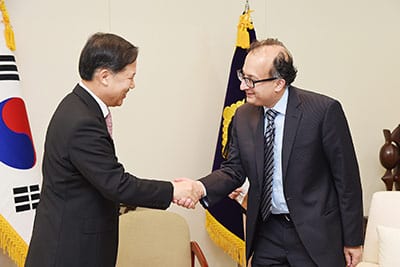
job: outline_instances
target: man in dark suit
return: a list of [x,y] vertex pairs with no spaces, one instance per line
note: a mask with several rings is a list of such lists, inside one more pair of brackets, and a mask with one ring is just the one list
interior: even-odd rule
[[[200,180],[204,187],[203,205],[212,205],[242,184],[247,176],[250,183],[248,194],[246,232],[246,255],[248,260],[252,255],[252,267],[269,266],[331,267],[354,266],[360,261],[363,241],[363,216],[362,193],[358,166],[350,132],[343,110],[339,102],[329,97],[297,88],[291,85],[295,78],[297,71],[293,65],[292,56],[284,45],[276,39],[269,39],[251,44],[243,68],[237,72],[241,82],[240,89],[245,91],[247,103],[238,108],[232,122],[229,152],[228,158],[219,169]],[[180,200],[179,205],[186,205],[192,201]]]
[[98,33],[90,37],[82,51],[79,62],[79,71],[82,81],[61,102],[54,113],[47,130],[43,163],[43,182],[40,202],[37,208],[32,237],[25,267],[115,267],[118,243],[119,203],[161,209],[168,208],[172,200],[187,197],[194,200],[199,197],[194,190],[193,184],[188,182],[180,183],[142,179],[127,173],[117,159],[112,137],[107,124],[110,112],[108,107],[120,106],[130,89],[135,88],[136,61],[138,49],[126,40],[114,34]]

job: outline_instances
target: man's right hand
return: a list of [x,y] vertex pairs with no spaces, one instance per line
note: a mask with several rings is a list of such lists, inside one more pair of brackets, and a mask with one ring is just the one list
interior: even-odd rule
[[194,209],[196,204],[199,200],[204,194],[204,188],[200,181],[195,181],[188,178],[176,178],[172,183],[174,187],[173,202],[178,205],[186,208],[190,208]]

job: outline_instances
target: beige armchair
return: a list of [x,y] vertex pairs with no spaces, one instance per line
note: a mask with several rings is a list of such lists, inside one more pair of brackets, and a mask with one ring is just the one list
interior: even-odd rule
[[196,266],[194,259],[197,258],[200,267],[208,267],[208,263],[197,242],[190,240],[190,234],[188,225],[185,219],[181,216],[173,212],[151,209],[136,209],[138,210],[128,212],[120,216],[120,220],[119,247],[116,267],[130,267],[134,266],[147,267],[163,267],[167,266],[182,267]]
[[397,252],[400,247],[400,191],[384,191],[374,193],[372,198],[371,203],[366,231],[363,256],[362,261],[357,267],[375,267],[379,266],[384,267],[391,267],[400,266],[400,254]]

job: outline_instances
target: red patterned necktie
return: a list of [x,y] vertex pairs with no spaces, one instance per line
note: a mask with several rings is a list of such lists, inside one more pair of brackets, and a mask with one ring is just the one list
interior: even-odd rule
[[112,118],[110,110],[108,114],[105,118],[106,123],[107,127],[107,129],[111,137],[112,137]]

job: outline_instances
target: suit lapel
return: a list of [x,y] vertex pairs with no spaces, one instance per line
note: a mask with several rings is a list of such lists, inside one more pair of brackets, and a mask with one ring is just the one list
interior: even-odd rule
[[84,102],[85,102],[89,109],[97,115],[101,117],[103,117],[101,109],[99,105],[93,97],[84,89],[78,84],[74,89],[73,92],[75,94]]
[[283,182],[286,183],[286,174],[292,149],[295,141],[296,135],[300,120],[302,116],[302,111],[300,108],[301,102],[299,98],[297,93],[297,89],[293,87],[289,87],[289,94],[288,101],[285,118],[284,127],[283,141],[282,148],[282,168]]
[[[85,103],[90,111],[94,114],[96,118],[105,128],[107,131],[107,126],[100,107],[99,105],[93,97],[83,88],[78,84],[74,89],[73,92],[75,94]],[[114,145],[113,140],[114,139],[110,138],[111,143]]]
[[89,110],[95,114],[96,118],[107,128],[105,120],[103,116],[103,114],[99,105],[93,97],[84,89],[78,84],[74,89],[73,92],[75,94],[86,104]]
[[256,107],[256,112],[253,113],[251,120],[251,127],[253,134],[255,150],[255,160],[256,164],[257,176],[260,188],[262,187],[264,168],[264,114],[264,110],[262,107],[258,107],[257,109]]

